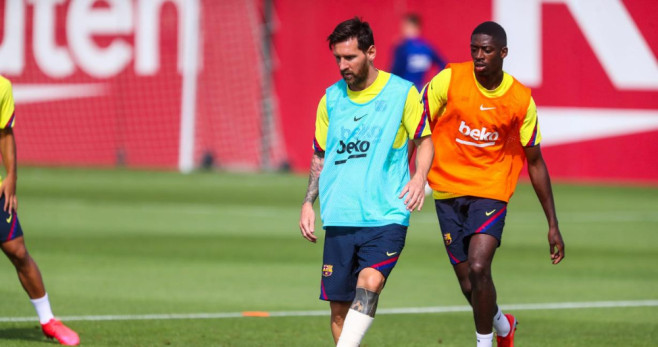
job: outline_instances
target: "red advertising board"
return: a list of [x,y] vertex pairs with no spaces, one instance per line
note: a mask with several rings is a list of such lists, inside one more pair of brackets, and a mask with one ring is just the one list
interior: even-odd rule
[[508,36],[509,56],[505,62],[505,69],[533,89],[533,95],[538,107],[543,138],[542,147],[553,177],[566,179],[620,181],[658,181],[658,165],[651,159],[658,148],[658,60],[658,28],[652,15],[658,12],[658,2],[647,0],[608,0],[598,1],[550,0],[406,1],[391,1],[385,6],[379,1],[323,1],[304,4],[291,0],[276,1],[280,24],[275,43],[280,64],[276,77],[288,154],[294,168],[304,171],[310,162],[315,110],[325,88],[340,77],[325,40],[337,23],[356,15],[369,22],[373,28],[378,54],[374,65],[385,70],[390,68],[392,47],[397,39],[399,18],[408,11],[419,13],[423,19],[424,36],[440,50],[448,61],[462,61],[470,59],[469,45],[471,30],[482,21],[494,20],[505,26]]
[[[399,20],[405,12],[416,12],[422,16],[425,37],[450,61],[468,61],[470,32],[479,22],[493,19],[507,29],[510,52],[504,68],[531,88],[539,109],[543,151],[553,177],[566,179],[658,182],[658,166],[650,159],[658,149],[658,39],[658,28],[652,14],[658,13],[658,2],[650,0],[496,0],[446,1],[416,0],[363,1],[333,0],[310,1],[274,0],[272,56],[264,56],[263,29],[264,8],[262,0],[74,0],[52,1],[0,0],[0,74],[13,81],[17,112],[16,129],[20,162],[39,165],[85,165],[180,168],[184,134],[191,136],[192,162],[197,166],[207,157],[220,167],[256,170],[263,164],[263,152],[275,167],[286,159],[295,171],[307,171],[310,162],[316,107],[326,88],[340,77],[325,39],[338,22],[357,15],[372,24],[377,50],[376,67],[390,71],[393,46],[399,38]],[[267,87],[263,62],[269,61],[274,71],[272,133],[263,128]],[[197,58],[189,69],[189,30],[198,41]],[[193,114],[192,131],[185,131],[184,117]]]
[[[261,16],[257,1],[227,0],[82,0],[48,1],[2,0],[0,6],[0,73],[13,82],[17,118],[16,127],[19,161],[30,164],[104,166],[124,165],[134,167],[177,168],[180,160],[184,95],[187,77],[194,123],[192,137],[194,162],[198,165],[204,155],[214,158],[215,163],[254,170],[259,166],[261,113],[260,30]],[[190,37],[198,41],[197,58],[190,73],[189,45]]]

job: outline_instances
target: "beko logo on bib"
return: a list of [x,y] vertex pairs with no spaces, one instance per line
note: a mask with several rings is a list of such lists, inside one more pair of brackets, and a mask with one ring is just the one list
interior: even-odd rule
[[459,132],[464,135],[469,137],[477,141],[487,141],[485,142],[475,142],[465,141],[460,139],[456,139],[457,142],[463,144],[472,146],[483,147],[494,145],[496,140],[499,138],[499,133],[495,131],[491,131],[484,127],[480,129],[471,129],[463,120],[459,127]]
[[356,141],[351,141],[346,143],[340,139],[339,146],[336,152],[338,154],[343,154],[347,152],[348,155],[347,158],[343,157],[343,159],[337,160],[335,161],[335,165],[345,164],[349,159],[363,158],[367,157],[367,153],[370,148],[370,141],[361,141],[357,139]]
[[352,152],[367,152],[370,147],[370,142],[366,141],[361,141],[357,139],[356,141],[348,142],[346,143],[341,140],[339,143],[339,148],[337,151],[338,155],[346,152],[349,154],[352,154]]

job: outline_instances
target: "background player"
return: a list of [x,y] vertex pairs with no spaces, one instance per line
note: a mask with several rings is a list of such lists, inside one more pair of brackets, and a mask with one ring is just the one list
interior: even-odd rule
[[422,35],[421,20],[420,16],[414,13],[409,13],[403,16],[400,29],[403,37],[402,41],[398,43],[395,49],[391,73],[410,81],[419,89],[421,89],[426,80],[427,73],[434,67],[439,71],[445,66],[445,61],[436,49],[434,49],[426,39]]
[[16,211],[17,207],[16,187],[17,175],[16,146],[13,131],[15,120],[14,105],[11,82],[0,75],[0,152],[7,174],[0,184],[0,204],[2,208],[0,212],[0,247],[15,267],[20,281],[36,310],[44,333],[48,337],[57,339],[62,345],[79,345],[79,338],[76,333],[54,318],[49,301],[38,266],[28,253],[24,241],[23,234]]
[[[314,149],[307,193],[302,207],[299,225],[303,237],[312,242],[317,240],[314,230],[315,216],[313,204],[319,193],[321,204],[321,213],[325,235],[320,299],[330,301],[332,334],[338,346],[358,346],[374,318],[380,293],[404,246],[410,211],[421,208],[424,201],[424,186],[433,155],[433,148],[416,88],[410,82],[375,68],[373,63],[376,53],[373,35],[368,23],[355,18],[340,23],[328,38],[329,43],[343,79],[328,88],[320,101],[317,112]],[[410,179],[408,163],[407,144],[410,138],[418,145],[415,175]]]
[[503,315],[496,303],[496,292],[491,274],[491,265],[496,248],[500,245],[508,201],[513,193],[525,158],[533,186],[547,218],[550,253],[553,264],[559,263],[564,258],[564,245],[558,225],[549,175],[539,145],[541,138],[537,121],[536,107],[529,89],[502,70],[503,60],[508,54],[505,30],[495,22],[484,22],[476,27],[471,36],[471,51],[472,61],[449,65],[429,82],[422,93],[426,114],[430,119],[436,155],[428,179],[434,191],[436,209],[447,252],[463,292],[473,309],[478,346],[492,346],[492,321],[497,333],[498,346],[513,346],[516,318],[511,315]]

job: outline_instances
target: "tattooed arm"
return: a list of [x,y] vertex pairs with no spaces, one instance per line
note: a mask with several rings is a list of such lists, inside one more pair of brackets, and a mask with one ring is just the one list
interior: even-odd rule
[[310,171],[307,191],[302,206],[299,225],[302,236],[309,241],[314,243],[317,241],[317,237],[314,233],[315,219],[315,213],[313,207],[313,202],[317,199],[319,192],[319,177],[323,167],[324,159],[324,152],[315,151],[313,155]]

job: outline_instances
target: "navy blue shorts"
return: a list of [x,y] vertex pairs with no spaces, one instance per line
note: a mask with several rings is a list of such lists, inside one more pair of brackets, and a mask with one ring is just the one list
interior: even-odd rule
[[385,226],[375,227],[326,227],[323,261],[320,299],[330,301],[350,301],[354,299],[357,280],[359,272],[365,268],[370,267],[380,271],[386,279],[397,262],[405,244],[407,227],[399,224],[390,224]]
[[464,196],[450,199],[435,200],[436,211],[448,256],[451,263],[455,265],[467,260],[470,237],[475,234],[481,233],[490,235],[494,237],[498,240],[500,246],[507,209],[507,203],[503,201],[469,196]]
[[19,222],[18,217],[15,210],[10,213],[4,211],[5,198],[3,195],[0,199],[0,244],[14,239],[18,237],[23,236],[23,232]]

